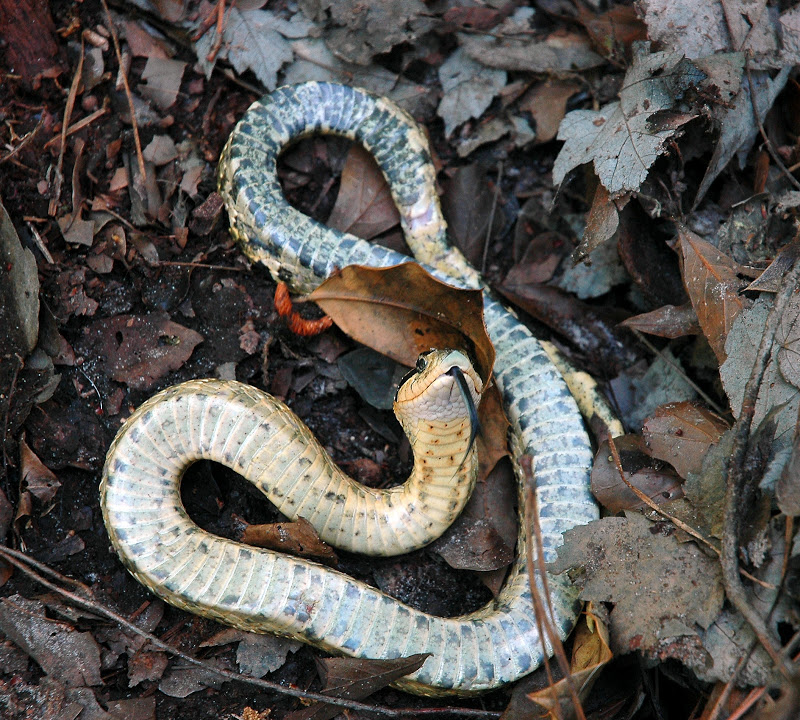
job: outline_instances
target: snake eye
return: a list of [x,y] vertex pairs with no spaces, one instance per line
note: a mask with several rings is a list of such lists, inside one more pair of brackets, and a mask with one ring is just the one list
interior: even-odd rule
[[422,353],[418,356],[416,363],[415,370],[419,372],[423,371],[427,366],[428,362],[427,357],[435,352],[435,350],[429,350]]

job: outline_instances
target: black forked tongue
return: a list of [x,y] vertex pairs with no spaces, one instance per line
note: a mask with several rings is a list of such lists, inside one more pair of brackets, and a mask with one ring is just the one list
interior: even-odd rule
[[457,366],[452,366],[446,373],[455,379],[461,394],[463,400],[468,410],[470,426],[470,435],[467,449],[463,458],[456,472],[460,471],[474,444],[475,439],[480,429],[480,425],[477,410],[471,393],[465,377],[461,369]]

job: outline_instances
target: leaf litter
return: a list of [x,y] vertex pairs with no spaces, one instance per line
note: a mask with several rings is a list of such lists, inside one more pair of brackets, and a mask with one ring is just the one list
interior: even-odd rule
[[[739,412],[773,294],[792,265],[791,243],[797,216],[796,86],[788,69],[797,63],[798,12],[753,2],[703,3],[650,1],[597,11],[550,2],[533,7],[451,7],[444,13],[421,3],[316,3],[267,9],[257,1],[225,6],[221,25],[209,3],[194,13],[177,0],[139,1],[160,23],[115,16],[131,96],[125,99],[106,19],[83,6],[68,17],[55,8],[56,26],[78,28],[87,45],[66,113],[61,88],[71,86],[64,66],[4,82],[0,188],[24,250],[7,258],[0,288],[45,301],[16,315],[27,324],[26,341],[2,348],[0,418],[4,425],[4,525],[40,559],[63,564],[76,577],[100,576],[114,598],[142,592],[115,565],[114,576],[94,568],[92,510],[86,474],[96,474],[117,422],[157,386],[212,373],[274,388],[311,421],[348,468],[361,467],[369,482],[382,482],[387,465],[384,440],[395,433],[375,411],[349,404],[334,412],[328,400],[345,385],[340,370],[274,325],[263,276],[249,277],[221,227],[211,171],[228,130],[258,93],[245,87],[315,79],[344,81],[389,96],[427,124],[445,184],[454,234],[497,281],[517,259],[508,281],[532,298],[566,286],[564,318],[553,322],[560,304],[545,305],[540,317],[580,346],[587,323],[609,354],[584,353],[594,374],[607,375],[631,430],[634,465],[623,451],[624,479],[642,486],[680,530],[654,512],[607,519],[596,544],[647,551],[672,585],[718,561],[689,551],[697,541],[710,552],[729,530],[724,522],[725,472],[735,441],[727,427]],[[750,599],[763,615],[773,595],[756,581],[787,588],[770,623],[785,634],[799,625],[792,605],[799,543],[786,536],[786,516],[797,515],[797,306],[790,301],[782,317],[757,400],[740,512],[740,556]],[[685,617],[674,608],[662,618],[636,612],[621,573],[640,569],[599,563],[584,588],[610,600],[612,640],[656,658],[678,658],[686,668],[681,692],[703,704],[693,679],[723,683],[756,637],[729,604],[715,617],[690,593]],[[336,207],[334,225],[401,246],[384,184],[352,149],[338,195],[313,198],[314,169],[293,176],[300,209]],[[197,716],[188,694],[217,682],[175,666],[164,654],[89,623],[106,667],[118,673],[146,694],[161,684]],[[154,699],[109,702],[87,686],[65,688],[53,671],[37,684],[3,685],[2,702],[23,717],[26,696],[36,708],[102,718],[154,716]],[[462,568],[509,553],[514,537],[500,520],[514,516],[497,479],[510,473],[502,459],[474,501],[481,514],[463,517],[470,536],[449,559]],[[604,445],[595,466],[605,487],[601,499],[615,510],[643,503],[622,480]],[[758,648],[739,679],[746,685],[773,681],[768,657]],[[46,43],[71,47],[63,59],[82,56],[74,35],[53,36],[52,23],[42,22],[45,65],[53,56]],[[505,220],[523,203],[513,245],[496,212],[490,234],[481,225],[495,201]],[[414,559],[392,573],[376,571],[386,586],[408,587]],[[651,349],[614,327],[621,317],[632,315],[626,326],[657,336]],[[242,666],[254,673],[278,667],[245,660],[245,645],[257,656],[258,639],[241,637]],[[4,594],[32,594],[16,574],[2,573]],[[498,440],[482,461],[482,477],[506,451]],[[722,418],[690,398],[696,386],[718,405]],[[175,39],[195,31],[207,15],[209,28],[191,47]],[[714,572],[696,582],[716,601],[720,587]],[[365,456],[354,459],[341,449],[364,441],[374,434]],[[566,256],[576,249],[593,264],[569,271]],[[233,667],[232,655],[223,648],[206,650],[220,666]],[[474,171],[501,167],[493,190]],[[146,154],[143,176],[131,137],[137,131]],[[84,504],[62,521],[48,508]],[[49,203],[57,175],[64,177],[61,202]],[[648,699],[663,715],[670,698],[655,693]],[[370,416],[367,431],[350,428],[359,415]],[[18,483],[24,472],[43,502]],[[502,568],[484,577],[495,592]],[[167,269],[177,260],[192,271],[173,274]],[[29,94],[21,105],[14,94],[19,84]],[[648,672],[668,683],[658,664]],[[777,256],[773,267],[741,292]],[[126,348],[114,354],[118,331]],[[560,124],[564,147],[552,140]],[[58,489],[46,469],[58,470]],[[23,425],[29,447],[21,455]],[[220,329],[220,308],[230,313]]]

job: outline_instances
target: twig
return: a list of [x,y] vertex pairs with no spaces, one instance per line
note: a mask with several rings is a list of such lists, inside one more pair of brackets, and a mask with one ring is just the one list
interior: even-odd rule
[[751,103],[754,118],[767,150],[775,163],[781,171],[795,188],[800,190],[800,183],[789,171],[784,164],[775,150],[771,141],[766,134],[763,124],[759,115],[749,64],[749,59],[745,58],[745,70],[748,82],[748,87]]
[[[457,714],[466,717],[485,717],[498,718],[501,713],[476,709],[454,707],[430,708],[423,711],[417,708],[402,708],[394,709],[337,698],[310,691],[305,691],[215,667],[168,644],[156,636],[141,629],[127,619],[94,600],[86,586],[75,580],[61,575],[47,566],[20,552],[0,545],[0,557],[45,587],[67,599],[75,605],[114,622],[126,630],[146,639],[154,646],[208,672],[232,681],[241,681],[263,689],[307,700],[314,700],[341,707],[394,718],[420,715]],[[62,583],[70,584],[83,592],[88,598],[69,591],[46,579],[43,575],[51,577]],[[42,574],[35,572],[32,568],[40,570]]]
[[243,272],[244,268],[240,267],[224,266],[197,262],[183,261],[162,261],[160,260],[154,263],[155,267],[160,267],[164,266],[177,267],[202,268],[220,271]]
[[[206,58],[207,62],[211,63],[214,62],[221,48],[225,26],[225,0],[217,0],[217,9],[216,32],[213,44]],[[233,9],[231,5],[231,11]]]
[[[43,149],[48,149],[53,145],[60,140],[63,144],[63,139],[86,127],[96,120],[109,112],[110,108],[108,102],[105,102],[103,106],[94,112],[71,125],[63,135],[55,136],[49,140],[44,144]],[[4,162],[5,157],[0,163]]]
[[52,265],[55,262],[44,241],[37,229],[33,226],[31,222],[26,220],[26,223],[30,231],[35,243],[48,263]]
[[504,166],[502,160],[498,161],[497,179],[487,226],[486,235],[481,266],[481,274],[485,275],[488,254],[488,250],[499,195]]
[[145,163],[141,144],[133,99],[123,61],[118,35],[111,15],[106,0],[101,0],[107,19],[115,50],[120,70],[120,74],[128,103],[134,137],[135,146],[140,173],[142,178],[142,182],[146,181],[147,175]]
[[782,658],[777,649],[777,639],[750,602],[740,575],[738,562],[740,498],[744,483],[743,471],[759,389],[770,357],[778,322],[787,303],[795,292],[800,274],[800,263],[796,262],[783,278],[783,286],[775,298],[774,304],[769,314],[751,374],[747,382],[739,416],[734,427],[734,437],[731,455],[723,471],[723,480],[727,483],[724,505],[721,562],[723,581],[727,597],[749,624],[781,673],[788,679],[792,678],[794,671],[790,664]]
[[25,148],[43,126],[44,124],[45,115],[43,112],[39,120],[34,128],[23,136],[20,140],[19,144],[11,150],[4,156],[0,160],[0,166],[11,159]]
[[[525,477],[524,517],[526,538],[526,562],[529,575],[530,588],[534,603],[535,614],[543,648],[546,649],[545,634],[551,645],[565,681],[576,717],[580,720],[586,720],[582,705],[573,681],[569,663],[561,639],[552,622],[554,615],[544,557],[543,546],[536,493],[536,486],[531,455],[523,455],[520,459],[520,466]],[[544,603],[535,582],[533,544],[535,534],[536,546],[536,568],[542,581]],[[544,664],[549,684],[556,694],[548,660],[546,658]],[[558,698],[554,696],[554,711],[559,707]],[[542,607],[546,602],[547,612],[542,612]]]
[[54,216],[57,211],[63,184],[63,163],[66,146],[67,132],[81,79],[84,57],[84,41],[82,36],[81,41],[81,52],[69,91],[62,121],[61,142],[55,174],[53,191],[48,210],[49,215]]

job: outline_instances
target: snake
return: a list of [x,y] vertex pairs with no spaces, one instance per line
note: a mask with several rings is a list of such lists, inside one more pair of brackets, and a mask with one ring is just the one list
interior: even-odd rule
[[[504,686],[534,671],[552,651],[551,637],[537,621],[532,594],[549,592],[544,605],[557,635],[563,640],[572,630],[581,608],[577,593],[566,577],[530,571],[524,518],[525,478],[520,461],[531,456],[543,561],[553,561],[565,531],[599,517],[589,486],[592,450],[579,410],[565,383],[531,331],[493,293],[449,240],[435,185],[435,173],[426,136],[410,115],[388,99],[348,86],[320,81],[281,87],[252,104],[234,128],[222,152],[218,168],[218,188],[227,209],[232,235],[245,255],[302,294],[311,291],[338,269],[352,264],[385,267],[416,261],[439,279],[455,287],[483,289],[484,321],[496,352],[493,374],[510,424],[509,447],[517,478],[519,530],[514,560],[501,591],[484,608],[453,618],[427,614],[335,569],[272,550],[247,546],[200,529],[187,515],[178,493],[182,475],[195,460],[208,459],[227,465],[257,486],[290,518],[306,517],[322,536],[359,552],[398,553],[426,545],[441,522],[457,516],[474,482],[474,458],[464,413],[470,397],[476,401],[482,387],[466,355],[440,348],[399,390],[398,399],[410,393],[424,406],[444,397],[457,409],[448,420],[425,421],[424,433],[405,425],[414,447],[415,464],[405,488],[384,496],[356,484],[339,471],[309,431],[285,405],[253,387],[230,380],[196,380],[170,388],[148,400],[124,423],[108,452],[101,482],[101,507],[112,546],[134,577],[170,604],[239,628],[291,637],[332,653],[360,658],[389,659],[427,653],[423,666],[394,683],[401,689],[424,695],[471,695]],[[304,136],[329,133],[357,141],[374,157],[388,183],[413,258],[321,224],[289,205],[278,180],[277,160],[286,147]],[[378,550],[366,546],[374,538]]]

